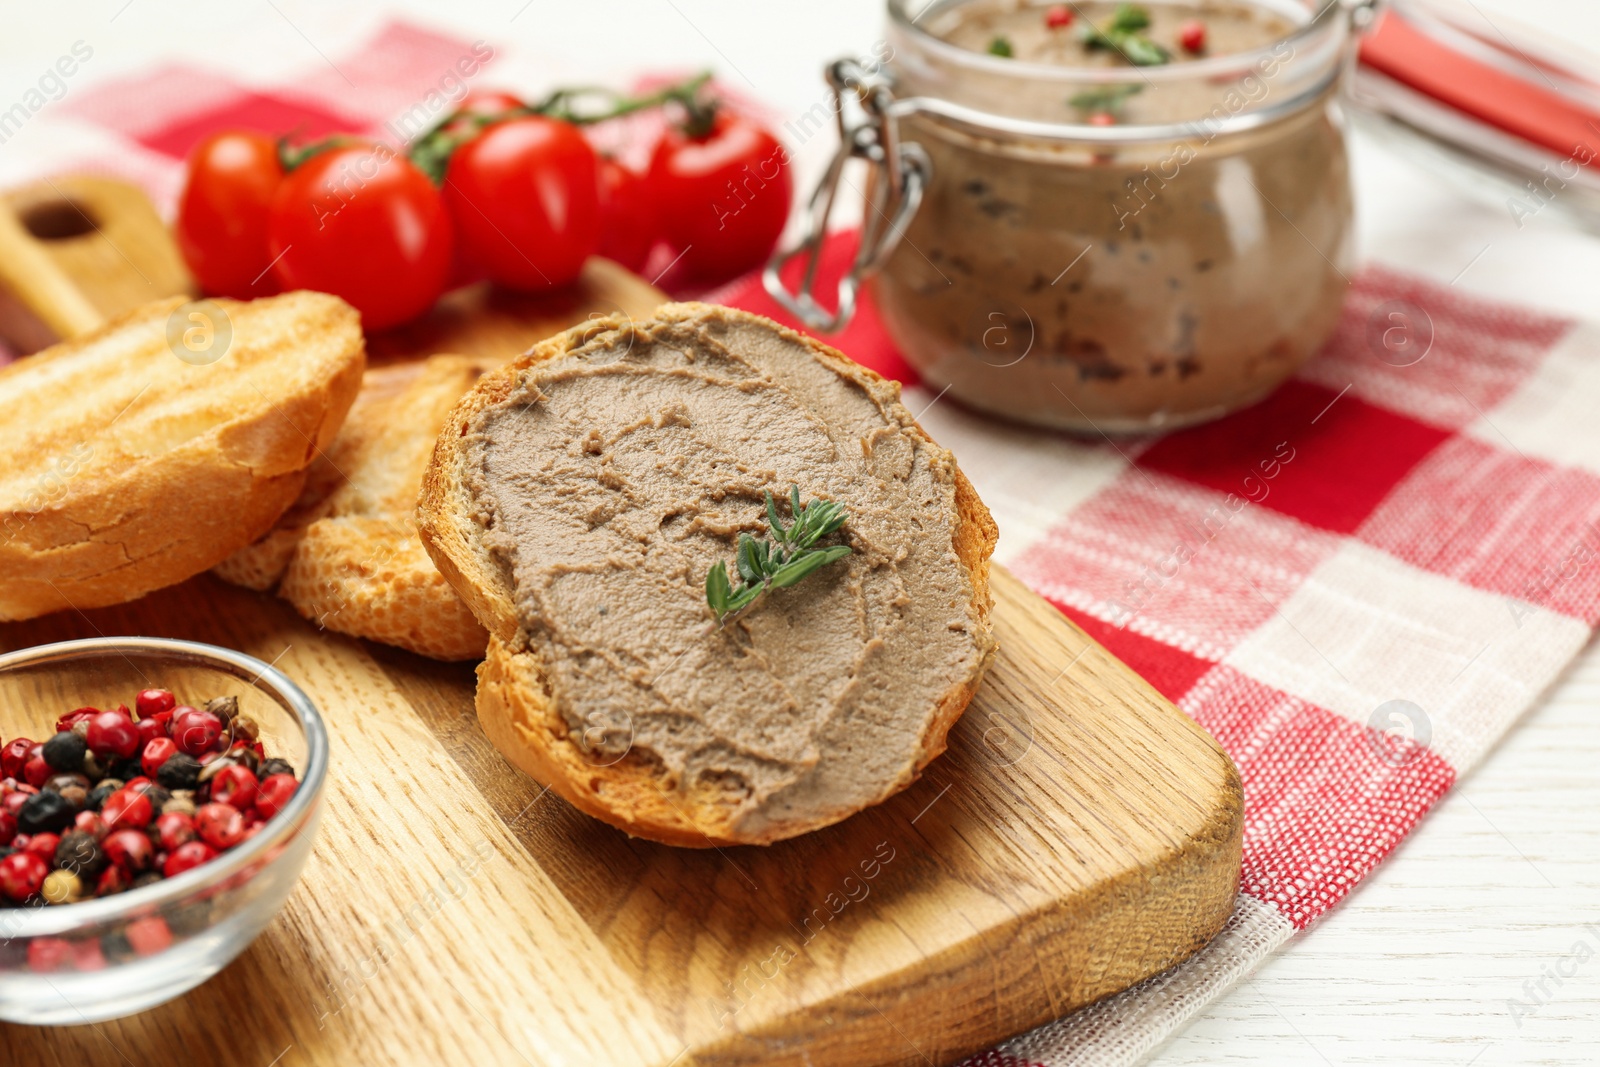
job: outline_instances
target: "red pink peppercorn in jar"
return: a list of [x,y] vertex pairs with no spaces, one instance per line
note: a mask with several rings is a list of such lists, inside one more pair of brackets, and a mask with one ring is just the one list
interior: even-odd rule
[[[768,288],[812,326],[837,326],[866,279],[888,332],[928,384],[986,412],[1029,423],[1089,432],[1131,432],[1204,422],[1258,401],[1287,379],[1333,332],[1352,265],[1352,210],[1340,91],[1357,6],[1334,0],[1158,0],[1136,5],[1089,1],[1063,6],[1003,0],[890,0],[889,63],[878,71],[847,62],[831,67],[845,143],[825,187],[850,156],[871,163],[861,251],[840,292],[841,316],[826,313],[807,290],[786,292],[781,259],[768,269]],[[815,237],[827,220],[821,189],[811,214]],[[858,103],[864,118],[857,126],[844,118]]]

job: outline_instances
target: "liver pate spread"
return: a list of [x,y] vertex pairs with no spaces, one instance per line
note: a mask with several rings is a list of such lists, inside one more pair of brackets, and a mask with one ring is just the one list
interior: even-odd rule
[[[533,365],[507,400],[478,414],[469,425],[462,478],[491,554],[504,567],[526,640],[542,661],[555,706],[591,763],[637,760],[675,788],[713,786],[736,808],[735,826],[745,832],[878,802],[909,782],[937,707],[947,693],[982,670],[992,639],[973,609],[973,582],[953,548],[955,472],[949,453],[916,434],[892,384],[861,384],[820,362],[802,343],[768,326],[707,309],[695,318],[600,329],[556,358]],[[707,607],[704,586],[708,567],[733,560],[738,533],[765,534],[763,490],[784,502],[793,483],[803,497],[840,501],[850,518],[835,537],[855,551],[718,628]]]

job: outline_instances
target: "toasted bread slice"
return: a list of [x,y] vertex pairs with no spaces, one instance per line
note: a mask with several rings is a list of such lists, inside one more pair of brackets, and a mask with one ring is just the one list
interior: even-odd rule
[[226,559],[215,571],[223,579],[263,591],[275,588],[307,618],[331,630],[386,643],[440,660],[480,659],[488,636],[434,566],[417,537],[414,514],[418,491],[438,432],[453,407],[483,373],[499,361],[440,354],[426,360],[371,368],[338,436],[309,472],[303,494],[268,535]]
[[333,438],[357,392],[366,357],[357,312],[342,301],[322,293],[298,292],[246,303],[224,300],[186,308],[183,297],[147,304],[83,337],[64,342],[0,370],[0,464],[0,619],[23,619],[66,608],[86,608],[127,601],[205,570],[262,535],[297,497],[312,459]]
[[[617,317],[559,335],[478,382],[445,424],[423,483],[417,522],[430,556],[491,635],[477,690],[477,712],[487,735],[512,762],[582,810],[637,836],[677,845],[765,844],[833,823],[908,786],[945,747],[947,733],[969,702],[993,653],[987,564],[997,535],[992,518],[948,452],[933,442],[899,401],[899,387],[824,345],[746,312],[678,303],[637,324]],[[840,532],[854,553],[718,626],[707,607],[704,585],[708,565],[733,558],[736,534],[764,530],[763,489],[783,498],[791,483],[808,499],[834,492],[852,516]],[[592,409],[578,399],[584,389],[606,390]],[[737,682],[732,692],[716,688],[723,675]]]

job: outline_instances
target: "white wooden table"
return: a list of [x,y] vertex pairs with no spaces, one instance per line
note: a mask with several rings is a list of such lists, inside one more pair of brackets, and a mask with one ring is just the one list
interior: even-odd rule
[[[1156,1065],[1415,1064],[1592,1064],[1600,1061],[1600,667],[1600,651],[1592,650],[1550,698],[1433,813],[1385,866],[1320,925],[1295,942],[1156,1053]],[[505,45],[491,80],[528,91],[563,82],[619,81],[642,69],[706,65],[786,115],[798,117],[823,97],[820,64],[840,54],[865,51],[881,36],[882,0],[822,0],[760,5],[743,0],[454,0],[448,7],[411,0],[409,17]],[[291,0],[231,5],[169,0],[86,0],[82,3],[16,5],[0,44],[0,101],[14,101],[77,39],[96,50],[73,87],[170,55],[227,65],[242,77],[313,66],[359,42],[384,13],[372,7]],[[1504,208],[1472,202],[1433,177],[1363,141],[1356,166],[1364,254],[1476,291],[1600,318],[1600,243],[1540,215],[1519,231]],[[1491,19],[1515,16],[1600,51],[1600,6],[1580,0],[1475,0]],[[66,160],[95,148],[89,133],[52,141],[45,124],[32,122],[0,147],[0,184],[41,156]],[[798,149],[804,186],[833,145],[819,135]]]

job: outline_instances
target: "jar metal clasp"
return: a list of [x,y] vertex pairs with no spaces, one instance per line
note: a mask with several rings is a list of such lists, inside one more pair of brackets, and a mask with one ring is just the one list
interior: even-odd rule
[[[920,204],[931,172],[931,162],[920,144],[900,142],[891,86],[882,73],[869,73],[857,59],[841,59],[828,66],[826,76],[832,93],[840,144],[807,204],[802,237],[797,243],[777,250],[762,273],[766,291],[786,310],[810,328],[828,332],[840,330],[852,319],[862,281],[889,259]],[[836,310],[830,311],[815,298],[818,271],[829,220],[846,164],[853,159],[865,160],[875,172],[869,183],[859,245],[851,266],[838,284]],[[791,291],[783,280],[784,269],[796,258],[804,263],[797,289]]]

